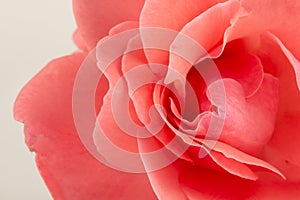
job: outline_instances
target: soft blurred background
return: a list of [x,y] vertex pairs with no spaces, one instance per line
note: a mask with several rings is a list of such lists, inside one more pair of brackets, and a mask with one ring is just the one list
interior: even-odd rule
[[27,1],[19,0],[13,0],[7,1],[1,0],[0,9],[0,96],[0,189],[0,200],[31,199],[43,200],[52,199],[35,165],[33,153],[29,152],[24,142],[23,125],[13,119],[13,104],[16,97],[21,88],[44,66],[52,59],[70,53],[76,49],[71,40],[72,33],[76,26],[74,20],[72,10],[72,1],[50,0],[31,0]]

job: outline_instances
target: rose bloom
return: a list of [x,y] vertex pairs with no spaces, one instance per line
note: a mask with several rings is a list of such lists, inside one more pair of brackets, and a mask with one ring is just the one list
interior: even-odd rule
[[[300,156],[299,152],[300,140],[300,94],[299,90],[300,84],[300,1],[291,0],[137,0],[73,0],[74,13],[78,28],[72,36],[79,50],[72,54],[53,60],[24,87],[17,98],[14,111],[16,119],[25,124],[26,145],[36,153],[36,162],[42,176],[54,199],[241,199],[300,199]],[[207,81],[195,64],[190,64],[183,58],[171,51],[173,47],[170,42],[170,51],[141,49],[124,54],[111,63],[97,83],[94,108],[97,118],[96,129],[86,137],[79,132],[78,125],[84,123],[85,116],[78,121],[74,108],[86,96],[73,97],[78,89],[76,85],[81,67],[94,55],[101,55],[101,45],[118,35],[137,28],[141,31],[140,38],[143,44],[148,43],[143,30],[154,27],[179,33],[194,41],[206,51],[210,58],[197,60],[200,67],[210,60],[216,67],[222,79]],[[157,134],[144,138],[128,134],[120,125],[121,120],[133,121],[142,128],[152,123],[163,123]],[[143,169],[136,173],[135,168],[138,164],[117,155],[103,144],[102,131],[111,143],[123,151],[134,153],[139,156]],[[221,117],[225,114],[221,125],[219,134],[213,136],[208,134],[212,121]],[[150,159],[145,155],[150,152],[154,152],[165,147],[167,156],[159,155],[157,159]],[[147,80],[143,86],[137,89],[133,95],[128,95],[132,82]],[[132,76],[128,75],[135,67],[149,64],[148,69]],[[169,145],[175,137],[183,152],[178,152],[176,146]],[[124,77],[128,87],[118,86],[118,81]],[[159,64],[166,67],[155,69],[150,63]],[[152,119],[149,113],[152,107],[156,114]],[[129,47],[134,42],[134,38],[125,42]],[[128,109],[130,120],[121,111]],[[183,80],[171,74],[175,70]],[[225,94],[225,101],[218,101],[221,97]],[[82,76],[88,81],[92,76]],[[192,49],[187,49],[190,54],[194,53]],[[180,48],[184,49],[185,43],[182,43]],[[122,119],[116,120],[116,114]],[[116,44],[112,49],[119,49]],[[153,33],[152,40],[157,39]],[[192,90],[187,90],[189,84]],[[126,105],[126,99],[131,101]],[[130,167],[124,167],[128,162]]]

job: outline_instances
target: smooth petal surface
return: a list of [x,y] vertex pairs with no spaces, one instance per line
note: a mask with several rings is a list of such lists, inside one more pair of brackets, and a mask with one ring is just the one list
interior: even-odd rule
[[[103,165],[89,154],[82,144],[76,131],[72,115],[72,93],[75,76],[79,67],[86,55],[84,54],[75,54],[52,61],[36,76],[26,85],[19,95],[15,104],[15,118],[25,123],[26,142],[32,151],[36,152],[37,156],[36,159],[38,167],[54,199],[131,199],[138,198],[155,199],[155,196],[150,186],[146,175],[133,175],[113,170]],[[105,94],[99,92],[99,98]],[[107,91],[104,88],[103,92]]]
[[[247,98],[255,94],[260,87],[263,81],[264,77],[264,70],[260,60],[257,56],[250,54],[244,50],[239,48],[237,44],[231,44],[234,43],[238,43],[241,41],[236,41],[228,44],[225,49],[222,56],[214,60],[221,74],[222,78],[231,78],[239,82],[243,88],[246,98]],[[239,52],[231,53],[232,49]]]
[[[158,27],[171,29],[179,31],[183,26],[195,17],[210,7],[220,2],[224,2],[224,0],[210,0],[206,1],[194,0],[178,0],[175,2],[171,0],[160,1],[158,0],[146,0],[140,18],[140,27]],[[180,13],[180,15],[177,14]]]
[[[221,134],[219,140],[250,154],[258,154],[264,146],[270,139],[274,129],[278,104],[278,87],[279,89],[278,80],[271,75],[265,74],[263,83],[255,95],[247,99],[245,98],[245,94],[240,84],[232,79],[224,79],[223,82],[226,92],[226,117],[224,126]],[[219,90],[216,82],[210,86],[208,97],[210,100],[210,96],[217,95]]]
[[110,37],[112,35],[116,35],[114,34],[120,33],[127,30],[134,29],[139,27],[139,22],[137,21],[127,21],[123,22],[119,24],[118,24],[110,29],[109,33]]
[[138,0],[133,2],[130,0],[73,0],[73,6],[75,18],[79,29],[89,49],[95,48],[98,41],[105,36],[108,35],[110,29],[114,26],[122,22],[130,20],[138,20],[139,18],[140,12],[144,4],[144,0]]
[[292,62],[288,55],[285,54],[284,49],[278,40],[274,40],[274,37],[269,35],[264,35],[261,39],[261,44],[257,53],[261,58],[262,62],[266,69],[278,77],[280,83],[279,110],[277,117],[275,128],[273,136],[263,152],[264,159],[280,168],[286,176],[288,180],[299,182],[300,178],[300,158],[298,153],[300,137],[299,131],[300,129],[299,125],[300,103],[300,93],[297,84],[297,77],[295,72],[295,68],[299,68],[299,62]]
[[80,32],[77,28],[74,32],[72,38],[73,36],[73,40],[76,46],[83,51],[87,51],[87,48],[85,42],[82,37]]
[[297,1],[288,1],[276,0],[272,1],[248,0],[241,0],[241,6],[249,13],[234,21],[232,25],[226,31],[224,37],[224,44],[235,39],[256,35],[264,32],[269,31],[277,36],[283,43],[295,56],[299,61],[300,57],[300,48],[298,44],[300,39],[299,32],[300,16],[298,11],[300,7],[300,3]]
[[300,46],[298,45],[300,41],[300,31],[299,27],[300,23],[300,14],[299,16],[300,2],[298,1],[288,1],[276,0],[272,1],[250,0],[242,0],[241,4],[245,9],[251,13],[248,17],[246,17],[236,24],[236,28],[235,33],[248,34],[260,32],[267,30],[276,35],[283,43],[295,56],[299,61],[300,57]]

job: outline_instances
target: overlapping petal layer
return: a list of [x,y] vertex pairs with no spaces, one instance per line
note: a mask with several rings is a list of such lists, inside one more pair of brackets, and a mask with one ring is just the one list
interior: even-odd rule
[[[26,143],[37,155],[36,159],[39,170],[52,194],[55,199],[96,199],[103,198],[107,199],[112,198],[125,199],[132,198],[155,199],[155,197],[146,175],[138,175],[123,173],[107,167],[94,158],[85,148],[80,140],[74,124],[72,113],[72,94],[74,81],[78,70],[86,54],[75,54],[57,59],[48,64],[45,68],[26,85],[19,95],[15,105],[15,118],[25,123]],[[102,90],[100,87],[99,100],[104,94],[108,85],[104,84]]]

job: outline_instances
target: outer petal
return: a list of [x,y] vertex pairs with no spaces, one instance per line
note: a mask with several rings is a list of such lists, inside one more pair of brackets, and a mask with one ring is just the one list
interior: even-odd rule
[[80,31],[89,49],[94,48],[99,40],[108,34],[109,30],[114,26],[124,21],[131,20],[138,20],[141,8],[144,4],[144,0],[138,0],[133,2],[130,0],[73,0],[73,4],[74,12],[77,24]]
[[280,82],[280,88],[279,111],[277,116],[277,120],[274,133],[264,152],[264,156],[266,160],[280,168],[286,176],[288,180],[296,181],[299,182],[300,178],[300,157],[298,152],[299,148],[300,136],[299,132],[300,128],[299,124],[300,106],[300,93],[296,81],[297,77],[295,73],[295,69],[300,67],[299,61],[291,62],[288,56],[284,54],[284,49],[278,40],[274,40],[274,36],[266,35],[262,37],[260,48],[258,53],[266,69],[277,76]]
[[78,29],[76,29],[73,34],[73,40],[77,47],[83,51],[87,51],[87,48],[85,42],[82,37],[81,34]]
[[268,30],[275,34],[283,43],[296,57],[296,58],[300,59],[300,46],[298,45],[300,41],[300,31],[299,27],[300,23],[300,14],[299,16],[300,2],[298,1],[292,1],[274,0],[270,1],[252,0],[242,0],[241,2],[242,6],[249,10],[251,14],[243,19],[237,24],[237,28],[236,32],[239,32],[243,34],[249,34],[253,33],[262,32],[262,30]]
[[[31,150],[37,153],[36,159],[40,172],[52,194],[55,199],[132,199],[137,198],[156,199],[145,175],[135,175],[123,173],[108,168],[100,163],[89,154],[82,144],[76,132],[72,115],[72,92],[75,77],[81,63],[85,57],[85,54],[76,54],[65,57],[55,60],[50,63],[35,77],[27,84],[18,97],[15,104],[15,118],[25,123],[26,141]],[[103,92],[98,93],[103,97],[104,88]]]
[[172,0],[166,0],[162,1],[158,0],[146,0],[141,14],[140,21],[140,27],[156,27],[167,28],[179,31],[183,26],[195,17],[200,14],[207,9],[217,3],[227,1],[225,0],[210,0],[206,1],[192,0],[178,0],[175,2]]
[[[226,43],[235,39],[250,36],[256,35],[264,32],[269,31],[276,35],[283,43],[295,56],[299,61],[300,57],[300,48],[298,44],[300,40],[299,31],[300,17],[299,13],[300,3],[299,1],[288,1],[276,0],[272,1],[250,0],[241,0],[241,5],[249,14],[242,16],[235,21],[232,26],[227,29],[224,36],[224,43],[223,48]],[[252,43],[256,43],[253,40]]]

